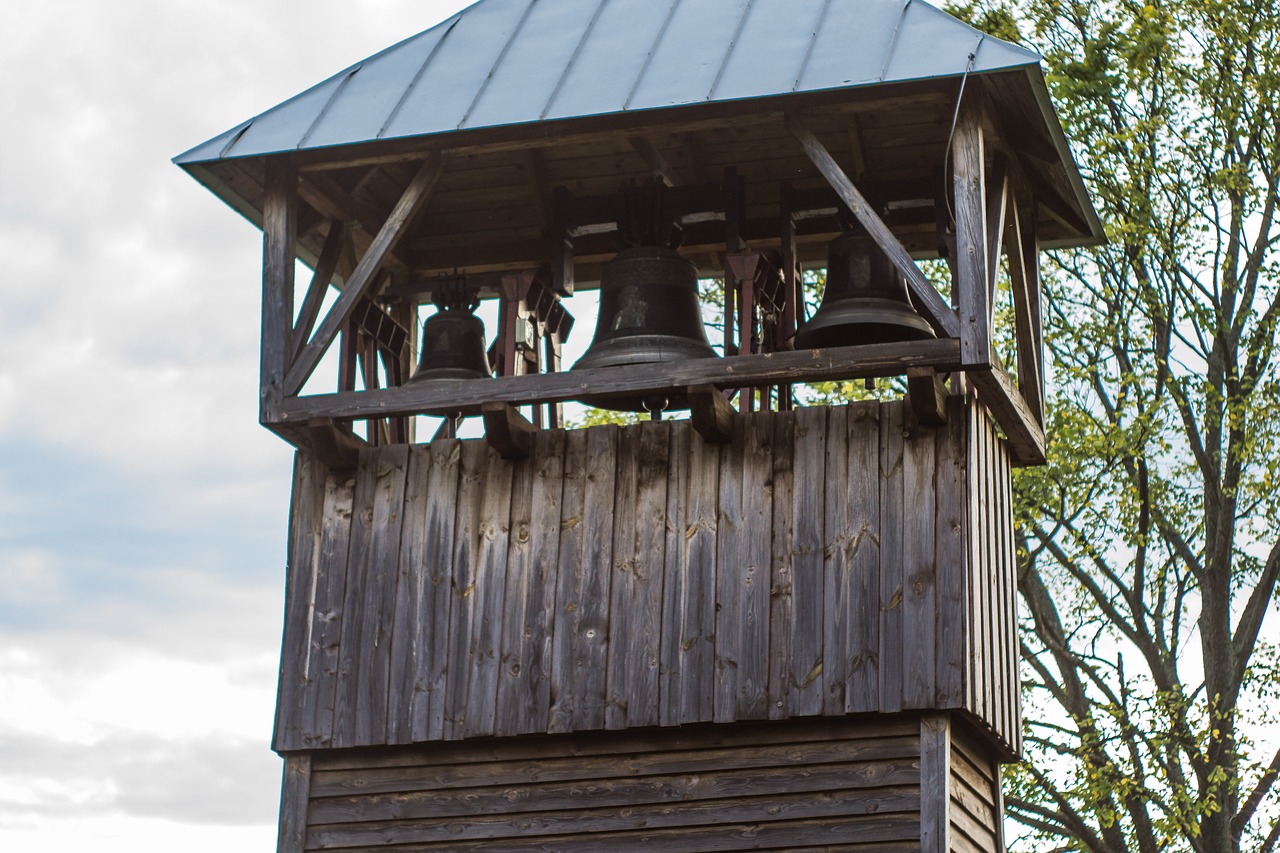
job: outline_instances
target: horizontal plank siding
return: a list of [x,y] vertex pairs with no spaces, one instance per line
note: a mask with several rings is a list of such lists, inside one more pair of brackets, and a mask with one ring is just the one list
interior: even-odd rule
[[864,718],[825,722],[798,721],[683,730],[652,730],[644,736],[625,732],[466,742],[437,748],[319,753],[313,756],[305,849],[377,850],[392,845],[411,850],[586,850],[707,851],[837,849],[918,850],[920,802],[919,723],[913,720]]
[[290,534],[291,559],[276,748],[281,751],[436,741],[916,710],[965,710],[1009,758],[1018,749],[1015,583],[1008,454],[976,402],[952,398],[945,426],[920,425],[903,401],[736,415],[730,442],[710,445],[683,420],[536,433],[529,459],[505,460],[480,440],[443,439],[422,447],[393,446],[364,450],[354,475],[335,475],[300,457]]

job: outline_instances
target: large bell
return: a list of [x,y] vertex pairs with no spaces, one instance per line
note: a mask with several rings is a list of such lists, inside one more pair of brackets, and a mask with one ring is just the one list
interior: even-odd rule
[[487,355],[483,321],[474,315],[477,302],[464,288],[455,286],[444,290],[436,301],[440,310],[425,321],[422,331],[422,345],[419,365],[406,384],[491,378],[491,369]]
[[[653,245],[625,249],[606,264],[603,269],[596,332],[589,348],[572,368],[579,369],[665,363],[716,356],[705,335],[697,289],[696,267],[673,249]],[[586,402],[604,408],[637,411],[654,411],[689,408],[684,396],[674,394],[660,398],[653,396],[604,396],[586,398]]]
[[801,326],[794,338],[795,350],[929,339],[935,337],[933,330],[911,305],[904,279],[870,236],[862,233],[846,233],[831,242],[828,249],[828,271],[822,301],[814,316]]

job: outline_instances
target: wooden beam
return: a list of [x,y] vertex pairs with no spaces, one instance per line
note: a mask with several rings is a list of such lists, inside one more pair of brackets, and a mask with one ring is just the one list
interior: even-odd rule
[[1040,426],[1044,426],[1044,382],[1040,279],[1038,263],[1039,248],[1033,215],[1024,220],[1020,200],[1015,197],[1011,210],[1011,225],[1007,237],[1007,248],[1013,294],[1019,389]]
[[282,853],[304,853],[307,830],[311,783],[311,753],[300,753],[285,756],[283,774],[277,852]]
[[[348,221],[352,223],[372,241],[376,235],[383,217],[373,206],[359,200],[349,193],[336,181],[326,175],[307,175],[299,184],[300,197],[328,218]],[[404,258],[393,251],[388,258],[398,266],[409,266]]]
[[921,715],[920,742],[920,809],[921,853],[950,853],[952,848],[949,842],[951,799],[950,793],[952,744],[950,714],[929,713]]
[[1046,461],[1046,449],[1044,432],[1026,401],[993,354],[989,356],[990,366],[984,369],[968,371],[968,375],[981,400],[1004,431],[1013,466],[1019,467],[1043,465]]
[[286,374],[292,352],[290,341],[293,325],[294,274],[296,259],[296,230],[298,199],[298,172],[290,159],[274,156],[266,161],[265,193],[263,207],[263,281],[260,378],[260,418],[263,424],[277,419],[280,401],[288,395]]
[[999,274],[999,265],[1008,212],[1009,186],[1009,175],[1005,164],[1007,159],[1002,155],[997,155],[994,160],[986,195],[987,213],[987,225],[986,229],[987,245],[986,265],[987,277],[989,324],[993,322],[991,317],[994,313]]
[[662,153],[648,137],[637,135],[628,138],[628,142],[647,164],[652,174],[662,180],[667,187],[674,187],[687,183],[680,178]]
[[350,472],[356,469],[360,450],[369,446],[367,442],[332,419],[316,419],[306,424],[306,438],[309,449],[334,472]]
[[421,414],[478,413],[485,402],[501,401],[516,406],[605,396],[634,395],[708,383],[722,389],[901,375],[913,367],[929,367],[945,373],[959,369],[959,342],[953,338],[939,340],[760,354],[542,374],[433,385],[428,383],[383,390],[313,395],[284,400],[281,423],[299,423],[319,417],[346,419]]
[[371,295],[380,270],[388,254],[403,235],[405,227],[422,207],[441,174],[440,157],[434,154],[424,161],[352,274],[341,296],[327,315],[312,339],[302,350],[285,378],[284,396],[296,396],[339,331],[350,317],[362,297]]
[[713,385],[690,386],[687,391],[689,401],[691,405],[691,422],[693,429],[709,443],[726,444],[731,441],[733,419],[736,413],[721,391]]
[[495,401],[483,404],[481,409],[486,442],[505,459],[523,459],[530,457],[537,428],[522,415],[515,407],[505,403]]
[[329,228],[309,286],[292,333],[292,351],[290,355],[290,363],[295,360],[310,336],[331,282],[335,274],[343,250],[346,227],[345,222],[329,219]]
[[935,426],[943,425],[947,422],[946,411],[947,390],[937,372],[930,368],[910,368],[907,372],[908,397],[912,411],[920,423]]
[[829,152],[812,131],[795,115],[788,113],[786,117],[787,127],[800,143],[808,156],[837,194],[905,278],[918,310],[942,336],[958,337],[960,325],[950,307],[919,269],[906,250],[871,207]]
[[953,286],[959,302],[959,333],[963,363],[966,368],[986,368],[990,363],[991,344],[988,281],[984,156],[984,148],[980,102],[975,98],[962,103],[953,141],[954,211],[956,223],[956,280]]

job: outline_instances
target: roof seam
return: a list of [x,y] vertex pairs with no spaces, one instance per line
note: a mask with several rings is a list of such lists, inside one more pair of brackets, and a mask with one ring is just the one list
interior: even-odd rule
[[377,132],[375,139],[381,139],[399,115],[409,97],[415,89],[447,38],[460,21],[462,17],[457,17],[448,27],[433,46],[420,66],[417,72],[397,101]]
[[545,119],[562,89],[571,71],[574,66],[604,9],[608,4],[610,0],[601,0],[601,1],[570,56],[542,111],[539,115],[539,119]]
[[793,93],[798,90],[806,73],[829,9],[833,0],[826,0],[821,8],[813,29],[813,33],[803,58],[792,88]]
[[295,148],[302,150],[316,128],[328,113],[330,108],[349,82],[363,67],[363,63],[351,68],[334,89],[330,96],[318,112],[315,118],[302,135]]
[[706,100],[712,100],[727,67],[734,53],[737,44],[753,9],[755,0],[746,0],[743,12],[726,50],[724,57],[708,92]]
[[533,9],[537,4],[539,0],[529,0],[528,4],[494,61],[470,104],[457,124],[457,129],[462,129],[473,111],[485,94],[499,67],[528,20]]
[[894,51],[896,47],[897,38],[906,14],[913,0],[905,0],[889,39],[886,54],[877,79],[879,81],[883,81],[885,74],[893,56]]
[[623,112],[628,109],[650,65],[658,46],[661,42],[667,31],[681,0],[673,0],[666,17],[650,48],[622,107]]

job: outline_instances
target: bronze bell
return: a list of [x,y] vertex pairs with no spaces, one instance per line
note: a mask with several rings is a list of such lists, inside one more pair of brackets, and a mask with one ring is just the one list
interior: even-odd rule
[[492,371],[487,355],[483,321],[473,314],[479,302],[463,280],[446,281],[442,278],[435,300],[439,310],[425,321],[422,331],[422,345],[419,365],[406,385],[447,380],[466,380],[490,378]]
[[[656,246],[640,246],[623,250],[603,267],[596,331],[591,346],[572,368],[582,369],[672,362],[716,356],[705,335],[697,289],[696,267],[673,249]],[[635,397],[623,395],[586,398],[584,402],[604,408],[651,412],[688,408],[689,402],[680,395]]]
[[801,326],[794,338],[795,350],[929,339],[935,337],[933,330],[911,305],[904,278],[870,236],[863,233],[846,233],[829,243],[827,280],[821,304],[813,316]]

